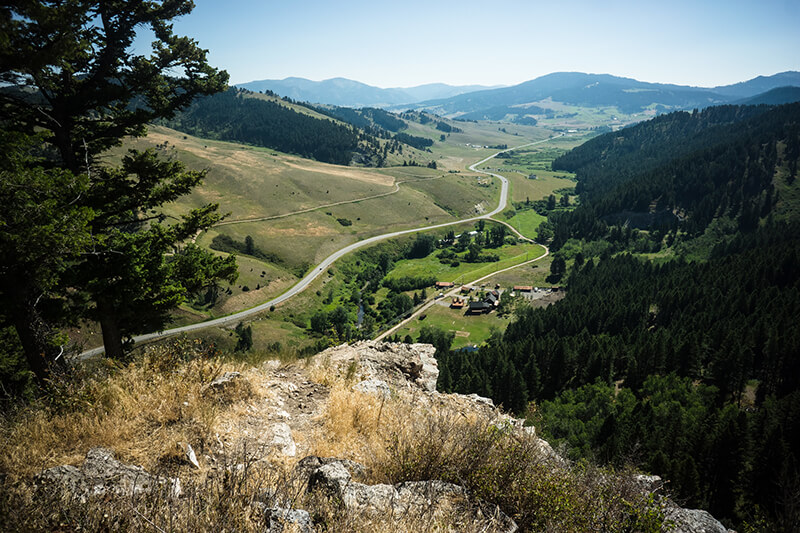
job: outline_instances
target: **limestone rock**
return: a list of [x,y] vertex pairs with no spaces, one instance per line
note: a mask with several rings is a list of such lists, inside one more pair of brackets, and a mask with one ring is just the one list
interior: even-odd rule
[[315,359],[319,361],[328,361],[343,371],[353,362],[357,364],[360,372],[366,379],[375,378],[396,386],[407,386],[412,384],[421,389],[430,392],[435,391],[439,370],[434,356],[435,348],[428,344],[411,344],[363,341],[350,345],[345,345],[329,348],[317,355]]
[[333,463],[339,463],[348,471],[351,476],[360,477],[366,473],[366,469],[364,465],[360,463],[346,459],[332,458],[325,458],[311,455],[300,460],[295,466],[295,471],[301,476],[306,479],[310,478],[311,474],[321,466]]
[[273,437],[271,444],[280,450],[283,455],[290,457],[294,457],[296,454],[296,445],[291,433],[291,429],[289,425],[284,422],[279,422],[271,426]]
[[360,382],[353,386],[354,390],[368,394],[389,398],[391,395],[391,390],[388,384],[384,381],[372,378]]
[[666,519],[674,523],[674,527],[670,531],[673,533],[734,533],[724,526],[709,513],[704,510],[673,507],[666,510]]
[[93,448],[88,452],[84,462],[80,468],[68,465],[54,467],[37,474],[33,480],[40,490],[65,491],[84,503],[89,497],[110,494],[121,496],[127,496],[144,493],[157,489],[167,489],[171,497],[179,497],[181,493],[180,479],[166,478],[152,475],[139,466],[124,464],[115,459],[112,451],[104,448]]
[[225,372],[223,375],[217,378],[207,385],[207,389],[216,390],[222,390],[224,389],[237,380],[241,378],[241,372]]
[[465,396],[468,398],[478,403],[481,403],[489,406],[490,407],[494,408],[495,406],[492,399],[486,397],[480,396],[477,393],[473,393]]
[[462,519],[467,516],[472,525],[481,524],[485,531],[498,531],[513,533],[518,529],[516,523],[495,506],[492,506],[492,513],[484,513],[480,506],[470,505],[465,490],[460,486],[438,480],[407,482],[394,485],[383,484],[369,485],[353,482],[347,469],[340,461],[332,461],[314,470],[309,479],[308,488],[310,492],[321,490],[337,501],[350,513],[376,518],[389,516],[399,518],[429,516],[436,517],[444,513],[458,509],[458,516]]
[[289,531],[301,533],[314,533],[313,523],[308,512],[301,509],[293,509],[277,507],[271,507],[263,509],[267,520],[268,528],[265,533],[282,533],[285,531]]
[[231,403],[242,399],[251,395],[252,389],[250,382],[239,372],[225,372],[223,375],[215,379],[204,387],[202,391],[205,396],[215,398],[219,401],[225,403]]
[[641,487],[644,492],[650,492],[654,493],[658,491],[663,488],[664,483],[661,477],[656,475],[651,475],[639,474],[634,476],[635,482]]

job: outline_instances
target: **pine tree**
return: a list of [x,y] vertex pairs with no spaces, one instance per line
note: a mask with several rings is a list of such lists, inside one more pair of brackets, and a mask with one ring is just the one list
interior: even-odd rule
[[[2,326],[14,327],[29,369],[41,380],[47,375],[49,365],[59,353],[56,337],[56,327],[62,325],[66,319],[53,304],[64,303],[58,296],[57,287],[67,267],[90,242],[89,224],[95,214],[92,210],[76,202],[87,191],[88,181],[85,175],[76,175],[67,170],[43,167],[41,160],[30,155],[33,148],[41,143],[41,139],[22,134],[0,131],[0,302]],[[15,339],[7,337],[2,350],[11,356]]]
[[237,336],[237,343],[234,349],[237,352],[246,352],[253,348],[252,327],[249,325],[245,327],[241,322],[235,327],[235,333]]
[[[42,183],[41,197],[58,197],[54,191],[67,173],[86,180],[86,189],[69,204],[93,214],[86,222],[91,241],[71,243],[61,258],[73,258],[70,280],[61,279],[57,266],[41,277],[64,297],[69,296],[75,310],[86,317],[101,318],[106,354],[121,357],[124,339],[141,327],[164,327],[167,309],[178,304],[186,294],[221,279],[232,279],[236,275],[233,260],[219,260],[191,246],[181,249],[180,242],[220,219],[213,204],[191,211],[176,224],[165,226],[161,206],[187,193],[202,180],[203,173],[185,171],[180,164],[160,162],[153,152],[131,152],[118,169],[103,163],[100,156],[110,148],[120,145],[125,136],[145,136],[147,124],[159,118],[168,118],[200,96],[218,92],[226,87],[227,74],[208,65],[205,52],[191,39],[174,35],[169,21],[192,10],[193,2],[181,0],[130,4],[121,0],[70,2],[24,0],[0,9],[0,82],[5,86],[0,95],[5,131],[25,135],[40,134],[48,160],[25,162],[30,173],[52,172],[50,183]],[[16,327],[21,338],[32,333],[40,337],[33,343],[22,341],[28,360],[41,379],[46,376],[53,350],[45,350],[48,326],[40,316],[28,315],[28,325]],[[131,47],[138,29],[147,27],[154,31],[153,54],[149,57],[135,55]],[[38,221],[44,228],[62,216],[54,213],[54,221]],[[142,317],[137,325],[127,324],[130,317]],[[165,252],[178,252],[169,260]]]

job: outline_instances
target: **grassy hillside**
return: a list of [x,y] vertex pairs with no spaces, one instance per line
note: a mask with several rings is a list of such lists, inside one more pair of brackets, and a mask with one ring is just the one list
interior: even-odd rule
[[[223,235],[242,243],[248,235],[269,260],[240,255],[240,279],[232,285],[223,284],[211,305],[196,302],[177,317],[178,323],[185,323],[250,307],[282,292],[302,275],[307,268],[339,248],[363,238],[395,229],[410,228],[472,216],[495,205],[499,192],[499,183],[467,173],[465,167],[490,149],[477,149],[450,140],[436,142],[431,153],[406,148],[400,157],[410,160],[428,158],[440,161],[440,168],[433,169],[422,166],[400,166],[370,169],[332,165],[262,148],[200,138],[155,125],[146,138],[130,140],[125,147],[154,148],[167,158],[183,161],[191,169],[206,169],[208,173],[203,184],[166,212],[178,214],[185,206],[195,207],[211,202],[220,202],[220,210],[229,215],[222,224],[199,236],[197,242],[207,248],[216,236]],[[528,142],[532,139],[470,124],[469,131],[451,134],[477,141],[482,135],[494,142]],[[411,121],[409,129],[414,135],[428,134],[432,138],[443,132]],[[269,95],[249,94],[249,98],[275,99]],[[119,159],[122,149],[108,155],[109,159]],[[528,129],[527,133],[543,136],[538,130]]]

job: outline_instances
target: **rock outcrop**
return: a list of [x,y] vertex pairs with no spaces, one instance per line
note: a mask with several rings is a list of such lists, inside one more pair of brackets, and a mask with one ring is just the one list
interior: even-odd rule
[[345,464],[338,460],[330,460],[318,467],[309,475],[308,488],[309,492],[320,491],[339,503],[350,513],[367,518],[379,517],[400,520],[412,519],[418,522],[427,519],[432,523],[447,518],[450,523],[455,515],[463,526],[469,526],[469,530],[477,530],[513,533],[518,529],[516,523],[497,507],[470,501],[464,488],[458,485],[437,480],[406,482],[393,485],[383,484],[370,485],[354,482]]
[[265,533],[282,533],[286,532],[307,533],[314,533],[313,522],[310,515],[307,511],[300,509],[293,509],[277,507],[269,507],[263,506],[263,510],[266,520],[268,528]]
[[705,510],[691,509],[676,507],[671,507],[666,510],[666,517],[668,521],[672,522],[672,528],[669,533],[736,533],[732,530],[729,530]]
[[[201,389],[201,394],[227,406],[235,404],[237,416],[224,417],[207,440],[199,459],[189,444],[180,446],[195,474],[222,475],[245,470],[242,464],[225,463],[238,450],[244,450],[242,463],[267,465],[275,457],[294,470],[288,473],[306,486],[309,497],[321,496],[349,515],[364,517],[368,520],[420,520],[426,524],[447,524],[451,530],[517,531],[517,523],[494,504],[476,500],[462,486],[434,479],[393,484],[367,484],[367,467],[352,460],[314,456],[313,439],[325,429],[324,414],[336,388],[329,386],[331,374],[344,378],[335,385],[357,393],[352,398],[366,400],[357,394],[378,396],[381,410],[386,402],[405,402],[421,415],[434,411],[486,421],[493,429],[537,447],[543,460],[557,470],[568,465],[534,429],[497,408],[491,399],[472,394],[445,394],[435,391],[439,372],[432,345],[366,341],[327,349],[306,363],[289,365],[272,362],[250,372],[228,372]],[[130,496],[158,489],[177,499],[181,494],[181,480],[149,474],[142,467],[120,463],[110,449],[92,448],[81,466],[62,465],[46,470],[34,477],[38,490],[65,491],[82,502],[94,496]],[[255,504],[262,512],[269,533],[288,531],[314,532],[314,525],[310,513],[293,506],[300,505],[295,497],[286,498],[271,489]],[[730,533],[706,511],[683,509],[664,499],[667,517],[677,533]],[[663,484],[659,477],[641,475],[634,480],[642,492],[659,494]],[[295,457],[308,455],[295,463]]]
[[39,490],[58,492],[65,492],[83,503],[89,498],[109,494],[120,496],[130,496],[149,492],[158,489],[166,490],[171,497],[178,497],[182,494],[180,479],[156,476],[149,473],[139,466],[125,464],[115,459],[113,451],[104,448],[92,448],[87,454],[83,464],[79,468],[71,465],[64,465],[51,468],[39,473],[33,481]]
[[327,349],[316,356],[315,360],[324,364],[330,364],[340,372],[345,373],[351,364],[357,365],[365,380],[376,379],[403,387],[416,386],[425,391],[435,392],[439,372],[437,363],[434,357],[435,348],[428,344],[410,344],[363,341],[350,345],[343,345]]

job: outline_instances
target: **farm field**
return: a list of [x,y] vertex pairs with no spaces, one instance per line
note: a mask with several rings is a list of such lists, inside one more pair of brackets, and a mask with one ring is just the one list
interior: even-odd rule
[[[499,184],[492,180],[478,181],[476,175],[464,172],[466,165],[475,161],[476,150],[451,143],[434,143],[434,155],[452,159],[454,172],[417,166],[382,168],[341,167],[309,160],[263,148],[198,138],[154,125],[146,138],[129,140],[125,148],[155,149],[168,158],[183,161],[189,169],[208,171],[204,183],[167,211],[174,214],[212,202],[219,203],[221,212],[228,215],[221,225],[198,237],[198,244],[208,247],[216,235],[223,234],[241,242],[249,234],[258,248],[280,259],[278,264],[244,265],[240,270],[240,280],[232,287],[226,287],[220,297],[221,304],[204,314],[215,315],[223,309],[230,312],[237,301],[244,308],[255,304],[256,297],[283,286],[274,284],[266,291],[261,279],[248,279],[251,268],[259,273],[277,268],[284,273],[283,280],[301,275],[306,268],[336,250],[355,241],[393,229],[402,229],[443,222],[476,214],[493,206],[499,194]],[[120,160],[124,150],[116,149],[107,156],[110,160]],[[301,209],[312,211],[268,220],[251,220],[290,214]],[[478,136],[481,128],[470,124],[471,135]],[[241,297],[242,287],[249,287],[251,293]],[[408,157],[417,156],[406,150]],[[438,153],[441,147],[447,154]]]
[[541,223],[546,220],[546,217],[542,216],[532,209],[521,211],[517,211],[515,215],[507,219],[506,221],[524,236],[534,240],[536,234],[536,230]]
[[530,265],[523,265],[518,268],[497,274],[488,280],[492,283],[499,284],[503,287],[512,287],[516,285],[525,285],[543,287],[548,287],[552,285],[547,279],[550,274],[550,264],[552,260],[552,256],[548,256]]
[[442,304],[436,304],[429,308],[426,312],[399,329],[396,333],[401,339],[409,335],[416,341],[422,327],[427,326],[435,327],[444,331],[455,331],[455,336],[452,346],[454,350],[470,345],[479,345],[488,339],[492,332],[496,330],[502,332],[510,321],[510,317],[500,317],[494,312],[488,314],[471,316],[466,314],[465,309],[450,309],[449,301]]
[[539,256],[544,253],[543,247],[537,244],[520,243],[513,245],[505,245],[496,249],[486,249],[485,251],[498,254],[500,261],[488,263],[461,263],[455,267],[440,263],[435,252],[424,259],[409,259],[398,261],[393,270],[389,273],[388,278],[428,276],[434,276],[440,281],[447,281],[465,284],[501,269],[509,267]]

